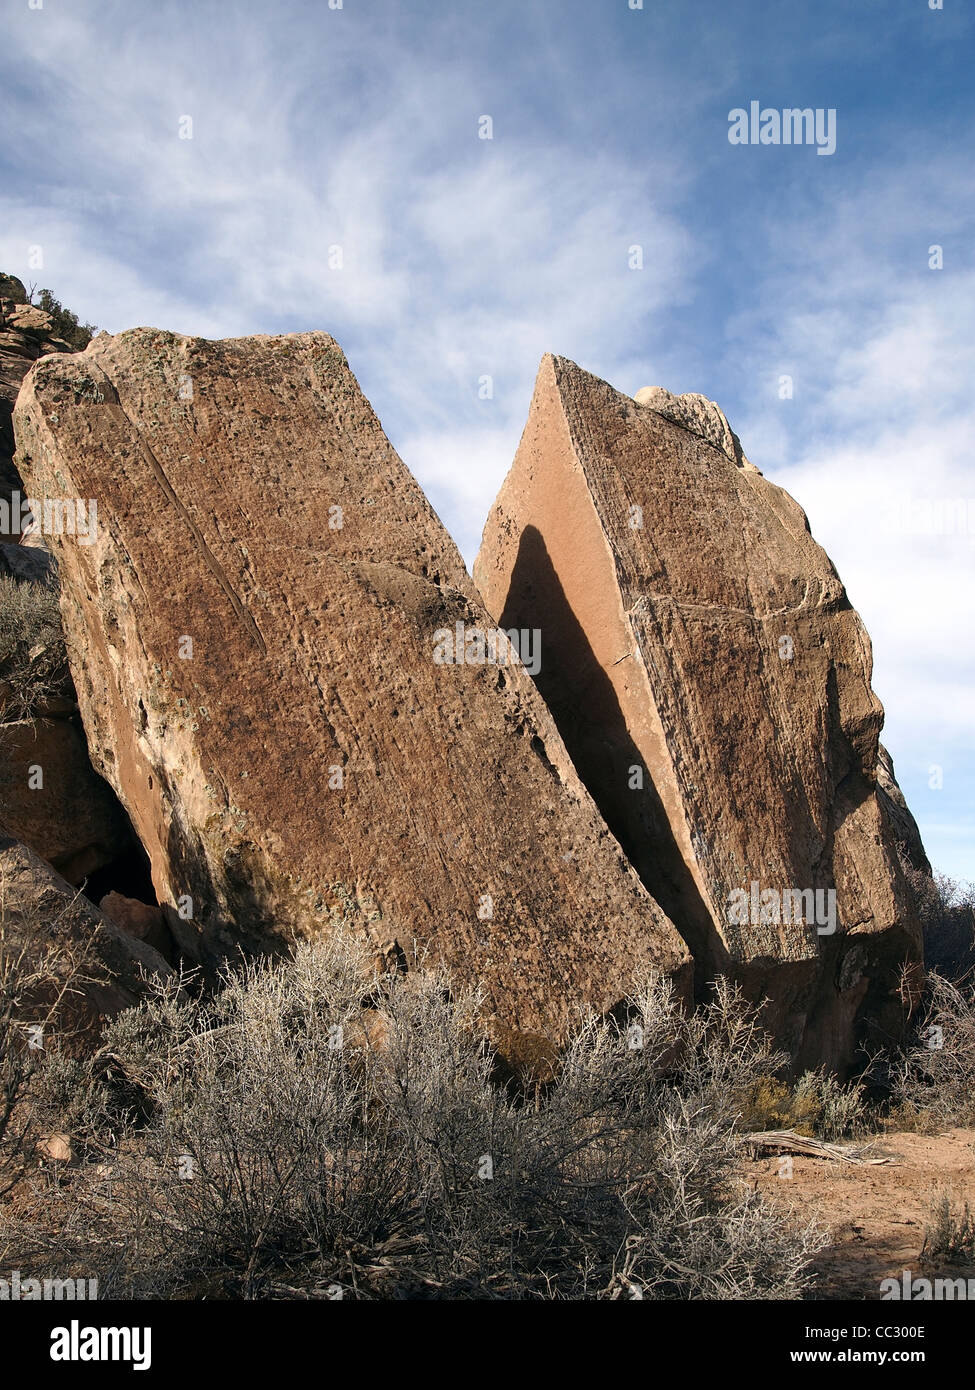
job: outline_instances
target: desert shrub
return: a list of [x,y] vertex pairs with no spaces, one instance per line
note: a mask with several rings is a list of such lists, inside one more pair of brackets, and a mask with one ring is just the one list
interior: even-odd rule
[[951,1193],[941,1192],[933,1202],[925,1228],[922,1256],[932,1262],[955,1263],[970,1263],[975,1260],[975,1216],[967,1201],[959,1205]]
[[32,1166],[37,1146],[45,1132],[66,1114],[81,1122],[86,1118],[88,1106],[75,1103],[88,1083],[80,1063],[70,1082],[59,1094],[50,1090],[61,1061],[57,1038],[65,1034],[64,1019],[70,1012],[71,996],[87,978],[89,961],[83,946],[59,936],[57,923],[42,922],[36,914],[8,911],[6,882],[0,876],[0,1199],[13,1190]]
[[811,1111],[810,1123],[815,1136],[831,1143],[845,1139],[858,1139],[871,1128],[871,1117],[865,1086],[857,1080],[841,1082],[831,1073],[822,1070],[806,1072],[799,1080],[795,1094],[797,1108],[805,1106]]
[[798,1133],[811,1136],[815,1133],[815,1122],[819,1114],[819,1104],[807,1088],[794,1090],[778,1076],[764,1076],[759,1078],[742,1094],[742,1128],[749,1133],[775,1130],[792,1130]]
[[939,872],[930,875],[912,866],[902,845],[900,849],[901,865],[912,892],[923,930],[924,958],[927,966],[953,981],[960,980],[975,969],[975,885],[951,877]]
[[9,709],[6,718],[32,718],[42,703],[56,695],[63,695],[70,690],[66,652],[61,622],[57,587],[48,584],[17,581],[7,576],[0,576],[0,684],[7,687],[6,699]]
[[898,1123],[923,1128],[975,1124],[975,992],[971,984],[954,984],[933,971],[926,978],[924,995],[909,1043],[902,1056],[894,1060],[889,1069],[892,1104]]
[[97,330],[96,324],[80,323],[77,315],[64,307],[48,289],[41,289],[37,297],[37,307],[49,314],[52,320],[54,335],[66,342],[76,351],[83,351],[88,345]]
[[584,1014],[553,1070],[535,1086],[498,1085],[493,1057],[479,1030],[480,999],[474,994],[453,995],[436,969],[376,979],[358,947],[335,936],[298,947],[291,962],[248,962],[208,1001],[170,983],[109,1026],[83,1126],[94,1161],[82,1163],[57,1187],[37,1188],[30,1226],[7,1217],[7,1242],[19,1239],[18,1268],[81,1267],[101,1279],[101,1296],[314,1296],[511,1299],[792,1298],[801,1295],[823,1237],[741,1181],[737,1095],[780,1063],[737,993],[723,985],[710,1007],[685,1018],[666,983],[650,982],[617,1018]]
[[864,1086],[856,1081],[842,1083],[831,1073],[822,1071],[806,1071],[792,1087],[776,1075],[761,1076],[748,1087],[742,1097],[742,1129],[748,1132],[790,1130],[801,1135],[820,1138],[827,1142],[860,1137],[869,1127],[869,1110]]

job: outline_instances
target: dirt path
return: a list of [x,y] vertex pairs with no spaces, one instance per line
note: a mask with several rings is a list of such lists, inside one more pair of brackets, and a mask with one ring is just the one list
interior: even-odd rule
[[817,1261],[819,1280],[815,1297],[822,1299],[879,1299],[881,1279],[900,1276],[905,1268],[917,1275],[975,1278],[975,1266],[935,1267],[919,1259],[932,1203],[941,1192],[949,1191],[959,1206],[966,1201],[975,1209],[975,1130],[956,1129],[934,1136],[897,1132],[878,1138],[875,1156],[890,1156],[892,1163],[881,1166],[858,1166],[795,1156],[792,1160],[792,1177],[779,1176],[780,1159],[763,1157],[747,1167],[761,1191],[793,1202],[802,1215],[815,1216],[832,1232],[832,1244]]

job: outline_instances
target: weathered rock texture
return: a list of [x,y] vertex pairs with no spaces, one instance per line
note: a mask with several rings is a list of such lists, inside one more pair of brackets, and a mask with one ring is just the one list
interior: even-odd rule
[[344,920],[359,926],[388,961],[408,961],[427,946],[462,979],[483,982],[494,1035],[560,1033],[574,999],[610,1008],[649,964],[684,981],[688,957],[676,932],[634,874],[579,781],[553,722],[524,667],[434,663],[436,631],[489,623],[455,547],[383,433],[336,343],[324,333],[210,342],[145,329],[95,340],[85,354],[46,358],[26,380],[17,406],[18,463],[34,492],[98,500],[96,544],[56,537],[69,655],[94,762],[117,790],[150,857],[157,897],[182,948],[210,962],[238,947],[258,948]]
[[738,437],[732,430],[726,416],[716,403],[697,393],[675,395],[664,388],[651,386],[639,389],[634,398],[640,404],[648,407],[719,449],[733,462],[749,469],[756,468],[744,457]]
[[[474,578],[500,625],[542,628],[539,683],[578,769],[648,887],[682,931],[695,956],[699,990],[720,971],[738,978],[754,998],[768,998],[767,1021],[798,1064],[845,1065],[867,1025],[895,1033],[901,1025],[900,966],[919,955],[919,929],[877,793],[877,758],[882,709],[870,687],[870,642],[829,559],[813,540],[800,506],[745,461],[722,413],[704,398],[655,393],[643,406],[562,358],[542,361],[529,419],[515,460],[487,523]],[[828,935],[807,922],[733,921],[753,883],[765,890],[836,890],[837,929]],[[759,899],[759,916],[775,917],[775,898]]]
[[20,958],[18,977],[22,982],[35,971],[42,978],[23,1003],[24,1017],[46,1018],[62,989],[66,990],[55,1014],[55,1029],[81,1034],[81,1041],[94,1041],[104,1019],[135,1003],[154,976],[171,976],[172,970],[154,948],[120,930],[31,850],[10,835],[7,826],[0,824],[0,928],[8,961]]

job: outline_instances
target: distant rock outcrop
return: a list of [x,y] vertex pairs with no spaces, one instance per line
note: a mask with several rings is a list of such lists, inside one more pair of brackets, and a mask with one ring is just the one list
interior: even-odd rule
[[[16,277],[0,274],[0,505],[0,542],[17,544],[21,533],[19,522],[22,513],[17,508],[16,524],[11,526],[9,514],[11,499],[21,488],[21,480],[12,461],[14,446],[12,412],[23,378],[40,356],[50,353],[71,351],[69,345],[57,336],[50,315],[29,303],[24,286]],[[29,544],[37,544],[40,538],[36,534],[29,537]]]
[[56,566],[50,551],[38,545],[15,543],[0,543],[0,574],[22,581],[40,584],[57,582]]
[[383,960],[404,965],[426,947],[461,979],[483,984],[491,1033],[513,1051],[563,1035],[575,1000],[611,1008],[649,966],[686,983],[689,957],[678,934],[630,867],[575,773],[560,736],[524,666],[498,660],[502,647],[449,537],[385,436],[335,341],[320,333],[211,342],[142,329],[96,339],[84,354],[46,358],[24,383],[17,409],[18,462],[34,493],[96,500],[99,527],[93,544],[56,536],[69,655],[94,762],[116,789],[150,858],[158,900],[182,949],[208,963],[348,921],[368,937]]
[[883,709],[871,690],[870,641],[828,557],[812,539],[803,510],[747,462],[721,411],[702,397],[676,397],[652,387],[636,402],[563,358],[545,357],[517,456],[487,522],[474,578],[501,627],[540,627],[544,655],[538,681],[581,776],[652,893],[678,925],[694,954],[700,991],[720,972],[737,977],[752,997],[767,1000],[766,1020],[798,1065],[845,1067],[871,1027],[889,1038],[902,1027],[901,966],[920,960],[920,929],[877,789],[878,739]]

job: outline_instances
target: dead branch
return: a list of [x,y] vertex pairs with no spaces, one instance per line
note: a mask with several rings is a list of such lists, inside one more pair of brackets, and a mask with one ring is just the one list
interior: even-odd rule
[[742,1136],[744,1142],[751,1147],[767,1152],[785,1152],[861,1165],[889,1164],[893,1160],[883,1157],[866,1157],[863,1146],[840,1146],[801,1135],[791,1130],[750,1133]]

